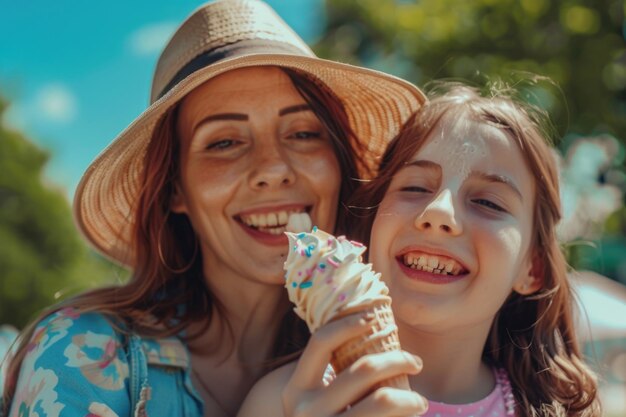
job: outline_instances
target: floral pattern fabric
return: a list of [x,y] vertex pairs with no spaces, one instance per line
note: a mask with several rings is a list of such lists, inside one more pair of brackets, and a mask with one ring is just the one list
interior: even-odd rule
[[[103,315],[95,313],[79,314],[74,309],[64,309],[49,316],[39,323],[27,347],[27,353],[22,363],[15,393],[11,403],[8,417],[118,417],[131,415],[129,356],[126,347],[126,337],[118,332]],[[183,399],[173,400],[169,406],[158,404],[147,408],[147,415],[202,415],[202,406],[189,382],[189,359],[187,349],[178,338],[162,339],[142,339],[141,345],[147,359],[150,388],[163,391],[168,397],[178,395]]]

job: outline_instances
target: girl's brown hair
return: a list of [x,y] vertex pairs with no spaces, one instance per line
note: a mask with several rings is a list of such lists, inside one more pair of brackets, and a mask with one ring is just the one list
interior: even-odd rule
[[[193,323],[206,319],[207,327],[214,307],[221,309],[219,302],[206,288],[202,274],[202,259],[191,224],[185,215],[170,212],[169,208],[175,182],[179,176],[180,145],[176,135],[175,123],[177,108],[173,108],[164,116],[145,154],[143,184],[137,200],[133,226],[134,238],[135,266],[129,281],[122,285],[92,290],[57,304],[44,312],[22,332],[17,349],[9,361],[3,399],[6,413],[15,391],[21,364],[27,352],[27,345],[38,322],[48,315],[65,307],[72,307],[81,312],[97,312],[105,315],[120,332],[134,331],[150,337],[165,337],[179,334]],[[295,71],[281,68],[290,78],[296,88],[328,131],[341,171],[340,204],[337,217],[337,225],[344,225],[344,206],[355,190],[361,154],[340,100],[324,85]],[[309,332],[305,324],[289,309],[282,320],[274,349],[274,357],[283,359],[267,361],[270,367],[275,367],[296,355],[307,343]],[[189,334],[188,339],[199,335]]]
[[369,244],[370,233],[375,213],[397,171],[414,156],[444,116],[450,113],[494,126],[506,133],[519,147],[534,178],[536,187],[536,198],[533,216],[533,236],[531,246],[538,275],[543,281],[543,286],[536,294],[525,296],[512,291],[494,319],[482,355],[486,362],[505,368],[510,376],[520,416],[600,416],[600,408],[597,396],[597,384],[595,376],[584,363],[576,337],[573,319],[573,296],[567,276],[567,265],[555,234],[555,228],[561,216],[557,165],[547,138],[547,119],[542,112],[528,105],[520,103],[503,92],[493,91],[488,95],[481,95],[477,89],[455,83],[437,84],[430,101],[407,122],[399,134],[390,144],[383,157],[378,177],[357,191],[350,205],[351,213],[348,226],[356,230],[356,237]]

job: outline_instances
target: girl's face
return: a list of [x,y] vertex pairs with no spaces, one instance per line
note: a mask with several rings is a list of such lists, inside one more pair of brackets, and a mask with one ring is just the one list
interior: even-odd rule
[[502,131],[488,124],[474,121],[466,114],[448,114],[442,119],[421,148],[395,175],[377,213],[372,230],[370,259],[389,286],[397,319],[407,325],[429,331],[444,331],[460,327],[474,329],[478,326],[487,332],[494,316],[514,287],[521,288],[530,281],[531,261],[530,248],[535,194],[533,178],[516,143]]
[[340,186],[340,168],[327,132],[306,102],[295,89],[288,76],[276,67],[256,67],[230,71],[211,80],[197,88],[184,99],[179,110],[177,129],[181,144],[181,168],[178,189],[172,203],[172,210],[188,216],[199,239],[207,275],[221,280],[233,275],[267,283],[283,283],[282,268],[288,245],[284,232],[289,213],[308,212],[314,224],[326,230],[334,229]]

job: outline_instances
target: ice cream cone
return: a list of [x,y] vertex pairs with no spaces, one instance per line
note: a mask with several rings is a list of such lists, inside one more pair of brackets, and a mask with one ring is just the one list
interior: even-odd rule
[[[285,266],[286,273],[285,278],[290,300],[295,304],[295,311],[307,324],[312,333],[326,323],[354,313],[372,314],[371,330],[363,335],[350,340],[333,353],[331,364],[337,374],[347,368],[362,356],[372,353],[380,353],[401,349],[397,329],[391,307],[391,299],[388,295],[388,288],[380,279],[380,274],[373,272],[371,264],[364,264],[361,260],[361,256],[366,249],[362,244],[348,240],[344,237],[336,237],[315,228],[311,233],[288,234],[291,248]],[[382,386],[409,389],[408,377],[404,375],[379,383],[377,387]]]
[[[372,314],[374,318],[371,323],[371,331],[350,340],[332,353],[331,365],[337,374],[347,368],[360,358],[368,354],[385,352],[397,350],[401,350],[397,328],[391,307],[391,298],[372,301],[369,305],[365,304],[343,312],[337,316],[337,319],[346,315],[360,312],[364,314]],[[408,378],[406,374],[380,382],[375,388],[385,386],[410,390]]]

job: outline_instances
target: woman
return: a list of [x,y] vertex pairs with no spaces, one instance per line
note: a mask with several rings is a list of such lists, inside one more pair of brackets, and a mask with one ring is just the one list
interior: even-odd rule
[[111,143],[86,171],[76,192],[74,213],[78,226],[88,241],[106,256],[132,269],[132,278],[124,285],[94,290],[53,307],[23,333],[19,349],[10,361],[4,397],[9,414],[69,415],[234,415],[251,385],[267,371],[303,346],[307,333],[293,315],[282,288],[282,265],[287,248],[283,233],[290,213],[307,212],[315,223],[329,230],[341,224],[343,202],[350,198],[356,177],[369,177],[383,146],[424,99],[416,87],[386,74],[319,59],[268,6],[259,1],[228,0],[202,5],[180,26],[161,55],[154,75],[151,106]]

